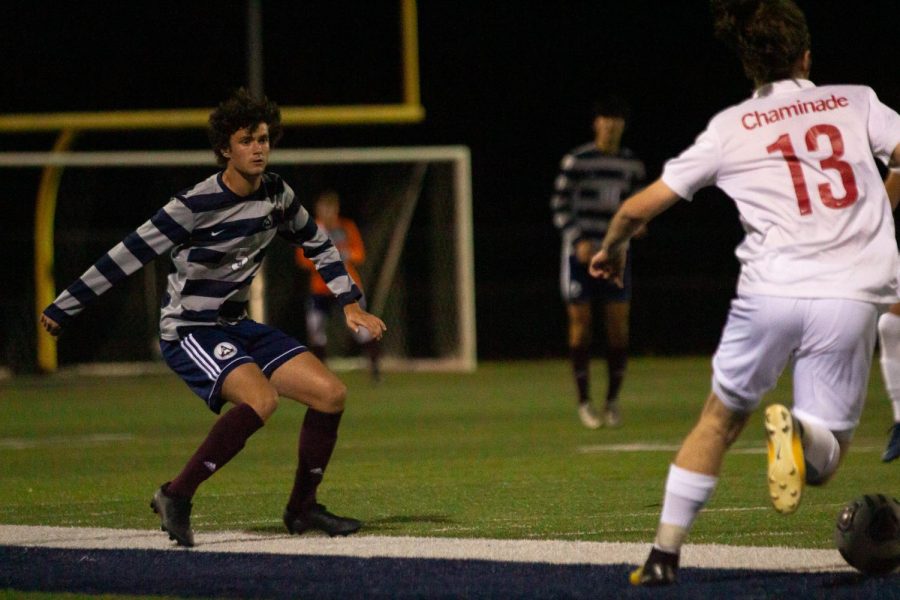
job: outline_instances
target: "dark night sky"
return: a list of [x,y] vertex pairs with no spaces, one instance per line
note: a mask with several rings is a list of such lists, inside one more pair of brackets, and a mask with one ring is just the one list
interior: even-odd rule
[[[483,357],[554,355],[564,351],[564,316],[557,290],[558,238],[550,223],[548,200],[559,159],[566,150],[590,139],[588,108],[595,94],[613,87],[630,99],[634,117],[624,141],[646,161],[651,178],[657,176],[664,160],[685,149],[714,113],[746,96],[750,91],[736,58],[712,38],[707,1],[535,1],[419,0],[420,66],[426,121],[417,125],[301,128],[286,132],[285,147],[369,146],[399,144],[463,144],[471,147],[473,160],[479,350]],[[237,0],[214,2],[14,2],[4,3],[0,111],[24,112],[212,106],[234,87],[245,83],[245,3]],[[281,104],[399,102],[397,4],[394,0],[282,2],[263,1],[266,92]],[[720,194],[708,192],[689,205],[683,202],[652,225],[651,237],[637,247],[633,346],[644,352],[709,351],[714,347],[738,267],[731,253],[740,236],[734,210]],[[863,83],[873,87],[885,103],[900,109],[896,23],[900,20],[900,4],[894,0],[858,1],[799,1],[807,14],[813,39],[813,79],[818,83]],[[206,148],[205,136],[198,130],[134,135],[93,134],[82,137],[76,149],[181,147]],[[4,296],[1,336],[9,340],[22,332],[9,315],[30,307],[30,279]],[[25,248],[30,244],[30,196],[14,208],[8,238]],[[48,149],[53,136],[2,134],[1,149]]]

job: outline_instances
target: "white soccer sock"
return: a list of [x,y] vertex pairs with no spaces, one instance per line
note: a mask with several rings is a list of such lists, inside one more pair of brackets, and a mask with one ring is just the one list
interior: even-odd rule
[[900,422],[900,316],[887,312],[880,316],[878,323],[878,329],[880,349],[880,359],[883,378],[885,382],[885,387],[892,404],[895,422]]
[[697,515],[711,496],[715,488],[718,478],[714,476],[686,470],[672,464],[670,467],[665,489],[665,493],[660,523],[654,545],[661,550],[673,553],[678,553]]
[[802,442],[806,467],[806,482],[813,485],[824,483],[837,468],[840,457],[840,446],[837,439],[833,433],[823,426],[800,420],[795,415],[795,420],[800,422],[802,429]]

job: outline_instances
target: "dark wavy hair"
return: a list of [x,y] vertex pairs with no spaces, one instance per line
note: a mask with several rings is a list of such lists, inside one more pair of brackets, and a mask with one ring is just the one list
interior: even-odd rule
[[268,125],[270,142],[272,146],[276,145],[280,140],[283,133],[280,110],[275,102],[270,101],[265,97],[257,100],[244,88],[238,88],[231,96],[221,103],[209,116],[208,136],[218,164],[223,165],[227,164],[227,158],[222,154],[222,150],[229,147],[231,135],[241,129],[246,128],[253,132],[262,122]]
[[608,117],[619,117],[623,119],[627,122],[630,118],[630,107],[624,98],[616,94],[607,94],[598,98],[593,102],[592,109],[592,115],[594,119],[601,116]]
[[810,36],[804,14],[792,0],[710,0],[716,37],[737,51],[746,75],[757,85],[792,77],[798,60],[810,49]]

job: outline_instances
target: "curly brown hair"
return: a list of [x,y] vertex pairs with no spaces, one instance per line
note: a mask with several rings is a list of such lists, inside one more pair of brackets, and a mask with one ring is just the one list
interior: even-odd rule
[[797,63],[810,48],[810,36],[804,14],[792,0],[710,0],[716,37],[736,50],[746,75],[757,85],[794,76]]
[[231,135],[241,129],[246,128],[253,132],[262,123],[268,124],[270,144],[273,146],[277,144],[283,134],[280,110],[275,102],[269,101],[265,96],[258,101],[243,87],[233,92],[231,96],[221,103],[209,116],[208,136],[218,164],[222,166],[227,165],[227,158],[222,154],[222,150],[229,148]]

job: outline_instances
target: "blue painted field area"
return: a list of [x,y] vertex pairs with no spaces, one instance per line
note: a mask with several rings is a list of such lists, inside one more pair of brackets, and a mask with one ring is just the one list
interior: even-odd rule
[[792,573],[744,570],[682,569],[678,586],[661,590],[634,589],[627,584],[628,565],[563,565],[475,560],[413,559],[299,556],[173,551],[60,549],[1,546],[0,551],[0,587],[24,591],[59,591],[96,594],[160,594],[185,597],[282,598],[462,597],[471,598],[629,598],[633,597],[734,598],[900,598],[900,575],[870,579],[853,573]]

